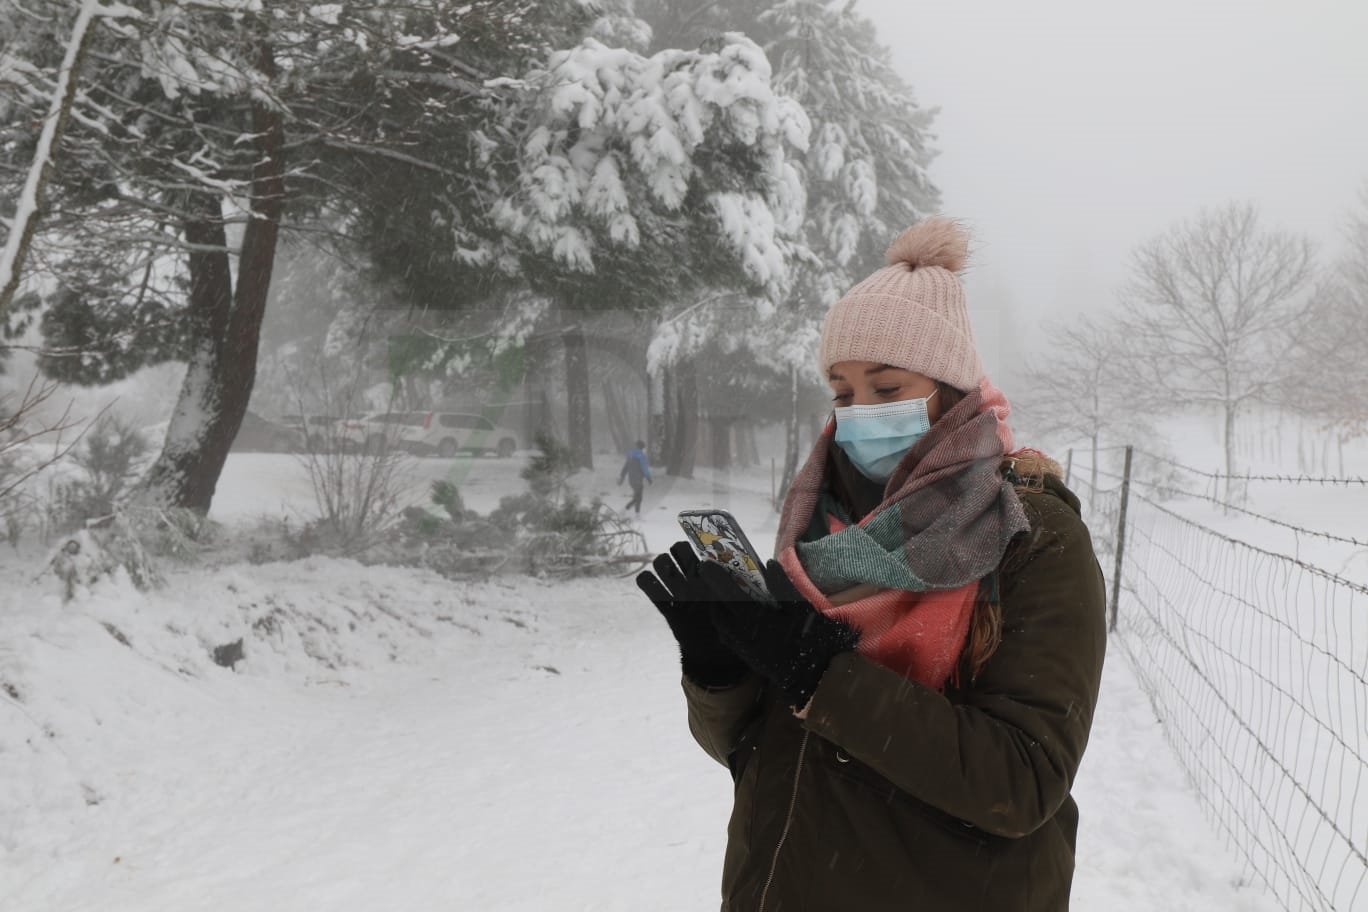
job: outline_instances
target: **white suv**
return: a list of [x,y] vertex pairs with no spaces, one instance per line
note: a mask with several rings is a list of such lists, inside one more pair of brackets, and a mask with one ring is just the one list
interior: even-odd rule
[[476,453],[493,453],[505,458],[511,456],[519,447],[518,435],[513,430],[496,424],[483,416],[475,414],[431,411],[377,413],[344,425],[346,437],[372,452],[385,445],[396,446],[420,455],[433,453],[444,458],[451,458],[461,451]]

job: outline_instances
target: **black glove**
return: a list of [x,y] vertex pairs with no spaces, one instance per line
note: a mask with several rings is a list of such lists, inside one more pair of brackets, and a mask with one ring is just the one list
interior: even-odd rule
[[712,562],[704,562],[700,574],[716,594],[712,609],[713,624],[724,643],[752,669],[772,681],[797,709],[805,707],[813,695],[832,658],[839,653],[856,649],[860,634],[851,626],[823,615],[801,596],[778,563],[771,559],[764,569],[766,583],[774,602],[758,602],[749,598],[726,569]]
[[658,555],[653,562],[655,573],[645,571],[636,576],[637,585],[655,605],[667,622],[679,645],[683,674],[695,683],[707,687],[728,687],[740,683],[748,673],[748,666],[723,644],[712,623],[710,607],[716,597],[711,588],[699,577],[700,561],[690,544],[682,541],[674,544],[668,554]]

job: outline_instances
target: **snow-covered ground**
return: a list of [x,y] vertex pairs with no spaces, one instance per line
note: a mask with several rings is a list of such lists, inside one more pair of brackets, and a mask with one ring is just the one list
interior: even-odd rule
[[[255,910],[481,910],[695,910],[715,907],[730,788],[729,776],[694,746],[685,728],[674,641],[629,578],[548,583],[521,578],[456,583],[427,572],[316,558],[292,563],[188,568],[173,571],[166,588],[146,595],[112,581],[64,606],[49,581],[8,586],[0,596],[0,909],[5,912]],[[1093,738],[1075,790],[1083,814],[1073,908],[1084,910],[1273,910],[1273,900],[1239,881],[1238,864],[1203,817],[1119,648],[1109,656]],[[773,532],[769,466],[686,482],[662,479],[648,490],[642,528],[654,550],[675,540],[674,511],[709,504],[732,508],[758,543]],[[215,517],[231,524],[308,510],[307,488],[290,456],[232,456],[216,502]],[[436,459],[419,463],[420,480],[458,475],[467,505],[484,511],[515,489],[521,460],[479,459],[454,467]],[[625,502],[616,457],[601,457],[601,468],[578,479],[582,490]],[[233,672],[212,663],[211,649],[242,636],[247,656]],[[7,578],[32,578],[32,567],[9,567]]]

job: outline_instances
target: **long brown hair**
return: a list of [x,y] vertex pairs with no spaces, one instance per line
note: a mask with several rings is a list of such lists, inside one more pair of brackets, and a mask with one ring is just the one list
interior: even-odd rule
[[[992,582],[982,582],[974,604],[962,662],[967,669],[970,683],[974,680],[995,652],[1001,641],[1003,611],[999,589],[1000,573],[995,573]],[[1007,458],[1007,465],[1016,476],[1016,493],[1037,492],[1044,490],[1044,477],[1048,474],[1062,479],[1062,469],[1056,461],[1038,451],[1030,450]],[[1010,543],[999,566],[1006,565],[1019,556],[1025,544],[1019,539]]]

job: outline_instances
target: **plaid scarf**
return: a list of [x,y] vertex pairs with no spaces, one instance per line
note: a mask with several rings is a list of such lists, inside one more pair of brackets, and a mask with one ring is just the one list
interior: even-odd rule
[[996,569],[1012,537],[1030,528],[1012,484],[1002,475],[1001,464],[1014,443],[1006,418],[1011,408],[1003,394],[986,379],[945,415],[910,449],[886,484],[883,501],[858,522],[850,522],[830,493],[828,454],[836,425],[831,419],[787,494],[779,525],[776,553],[798,590],[824,613],[861,630],[860,652],[904,675],[939,690],[954,670],[966,639],[979,583]]

